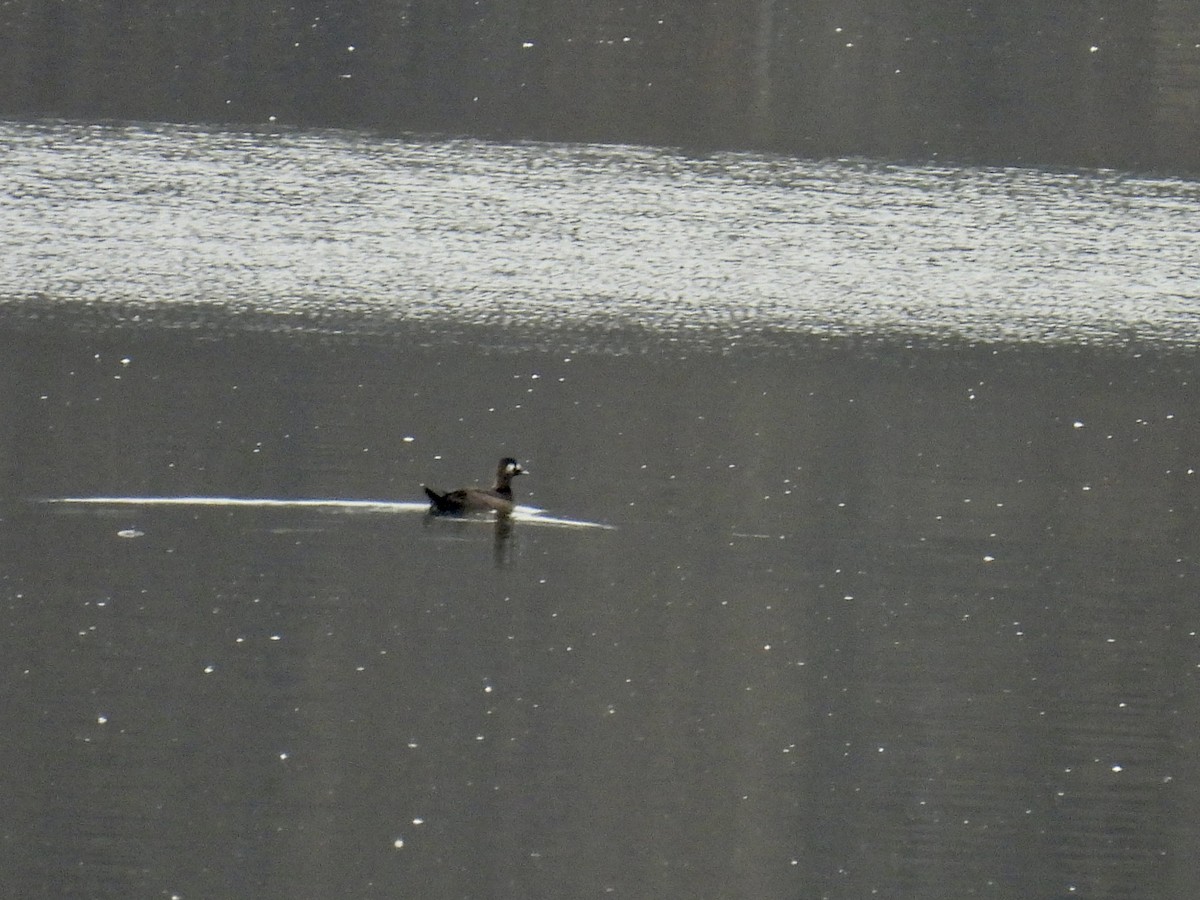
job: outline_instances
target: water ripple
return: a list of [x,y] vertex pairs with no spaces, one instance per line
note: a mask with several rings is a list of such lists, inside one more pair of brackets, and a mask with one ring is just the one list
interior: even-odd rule
[[6,176],[0,192],[0,305],[25,315],[89,306],[165,320],[234,314],[279,328],[380,331],[399,321],[520,326],[529,330],[635,327],[666,334],[707,332],[732,340],[757,333],[890,334],[1033,342],[1105,342],[1130,338],[1193,344],[1197,335],[1200,283],[1191,225],[1200,215],[1200,187],[1192,181],[1138,177],[1117,173],[884,165],[855,160],[809,161],[736,153],[697,156],[638,147],[402,139],[343,132],[230,133],[185,127],[0,122]]

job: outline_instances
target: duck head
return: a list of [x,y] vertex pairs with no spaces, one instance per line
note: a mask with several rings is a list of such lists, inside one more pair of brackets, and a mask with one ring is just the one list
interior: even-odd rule
[[526,473],[526,471],[515,458],[506,457],[500,460],[497,471],[497,486],[507,486],[515,476]]

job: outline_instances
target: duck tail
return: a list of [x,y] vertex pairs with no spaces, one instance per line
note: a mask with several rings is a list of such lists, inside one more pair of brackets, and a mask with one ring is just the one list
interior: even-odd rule
[[440,494],[426,486],[422,485],[424,491],[430,501],[432,508],[439,511],[443,511],[447,508],[446,501],[446,495]]

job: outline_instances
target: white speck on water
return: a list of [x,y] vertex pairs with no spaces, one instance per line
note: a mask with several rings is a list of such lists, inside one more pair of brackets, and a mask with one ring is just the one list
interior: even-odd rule
[[127,529],[123,529],[117,532],[117,536],[121,538],[130,539],[138,538],[144,536],[145,533],[135,528],[131,528]]
[[411,443],[415,441],[415,437],[411,436],[404,436],[401,440],[405,443]]
[[203,671],[206,674],[212,674],[215,670],[215,666],[211,664],[206,665]]
[[105,715],[102,714],[97,716],[97,723],[101,725],[107,724],[109,718]]
[[1111,771],[1115,773],[1119,773],[1123,771],[1123,766],[1119,764],[1113,764],[1111,767]]
[[279,753],[279,758],[281,761],[285,761],[289,759],[289,754],[286,752]]
[[400,837],[396,837],[393,842],[393,847],[396,849],[402,849],[404,846],[404,840]]
[[1083,421],[1077,420],[1073,422],[1073,428],[1078,429],[1085,427]]

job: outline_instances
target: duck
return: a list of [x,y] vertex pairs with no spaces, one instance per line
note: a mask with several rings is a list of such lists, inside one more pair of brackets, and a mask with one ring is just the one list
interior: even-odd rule
[[466,513],[495,511],[499,516],[507,516],[513,512],[515,505],[511,484],[513,477],[528,473],[515,458],[505,457],[500,460],[497,467],[495,483],[491,489],[471,487],[440,493],[422,484],[422,488],[430,501],[430,514],[461,515]]

